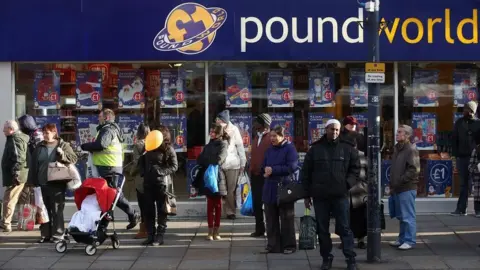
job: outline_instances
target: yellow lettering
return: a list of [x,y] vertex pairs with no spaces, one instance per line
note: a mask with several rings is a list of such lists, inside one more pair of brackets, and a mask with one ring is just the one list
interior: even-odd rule
[[433,26],[437,23],[441,23],[442,21],[442,19],[441,18],[437,18],[433,19],[429,18],[428,21],[428,28],[427,32],[428,38],[428,43],[433,43]]
[[[461,43],[466,44],[477,44],[478,42],[478,13],[477,9],[473,9],[473,18],[468,18],[462,19],[459,23],[457,27],[457,36]],[[463,29],[466,24],[471,24],[472,26],[472,38],[469,39],[464,36]]]
[[[382,31],[385,30],[385,34],[390,43],[393,43],[399,23],[400,19],[399,18],[395,18],[395,19],[391,28],[390,30],[390,28],[386,26],[381,28],[379,31],[379,35],[381,35]],[[381,20],[382,23],[386,23],[385,19],[383,17]]]
[[453,44],[454,44],[454,39],[452,39],[451,34],[451,24],[450,9],[445,9],[445,38],[448,43]]
[[[414,44],[418,43],[422,40],[424,33],[424,28],[420,20],[416,18],[408,18],[403,22],[401,32],[402,32],[402,36],[405,41],[410,44]],[[409,24],[412,24],[410,23],[416,24],[418,29],[418,31],[417,36],[413,39],[412,39],[408,36],[407,29]]]

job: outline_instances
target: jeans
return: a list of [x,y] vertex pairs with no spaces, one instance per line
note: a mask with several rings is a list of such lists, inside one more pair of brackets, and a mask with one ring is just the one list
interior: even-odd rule
[[251,184],[251,188],[253,203],[253,207],[255,218],[255,232],[261,234],[265,232],[264,214],[263,212],[262,205],[263,207],[262,198],[262,194],[263,188],[265,181],[264,177],[260,175],[252,175]]
[[51,238],[53,237],[61,239],[64,235],[65,225],[64,214],[65,200],[66,182],[60,181],[52,181],[41,187],[42,195],[45,206],[48,213],[49,222],[40,225],[41,236],[47,238]]
[[456,166],[457,166],[460,177],[460,190],[459,199],[458,199],[456,211],[462,212],[466,212],[468,204],[468,198],[470,187],[470,180],[468,168],[469,164],[469,157],[458,157],[456,161]]
[[220,226],[220,221],[222,213],[222,198],[219,196],[208,196],[207,199],[207,214],[208,228],[219,228]]
[[287,203],[282,205],[272,204],[265,204],[266,227],[267,237],[267,247],[271,253],[281,253],[287,250],[296,250],[296,243],[294,214],[294,203]]
[[[164,235],[167,227],[167,215],[164,210],[164,208],[166,197],[166,190],[167,188],[164,184],[159,186],[145,186],[144,190],[145,224],[147,232],[149,236]],[[157,220],[158,225],[157,230],[155,230],[155,220]]]
[[400,224],[400,230],[398,238],[399,243],[403,244],[406,243],[412,246],[416,244],[416,215],[415,206],[416,190],[412,190],[390,195],[394,197],[393,198],[395,210],[395,217],[399,220]]
[[313,203],[318,227],[318,233],[320,249],[320,254],[324,260],[333,255],[332,254],[332,242],[329,229],[330,221],[330,212],[334,216],[337,230],[342,242],[343,253],[346,259],[350,261],[355,260],[356,254],[354,251],[354,237],[349,225],[349,216],[350,204],[347,197],[340,197],[342,198],[320,199],[314,199]]

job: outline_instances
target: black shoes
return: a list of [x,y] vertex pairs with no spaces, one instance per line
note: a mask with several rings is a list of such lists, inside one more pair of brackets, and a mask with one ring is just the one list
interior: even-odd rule
[[355,262],[347,262],[347,266],[346,270],[358,270],[357,266]]
[[126,230],[130,230],[136,227],[137,225],[140,221],[141,217],[139,213],[137,212],[135,212],[133,216],[129,221],[129,223],[126,228]]
[[325,258],[324,257],[323,262],[320,268],[322,270],[328,270],[332,268],[333,258],[334,258],[333,255],[331,255],[327,258]]
[[155,236],[148,236],[148,238],[146,240],[142,242],[142,245],[151,246],[156,246],[163,245],[164,243],[163,235],[157,235]]
[[227,215],[227,219],[231,220],[235,220],[236,219],[236,215],[234,214],[230,214],[232,215]]
[[457,210],[455,211],[450,213],[451,216],[466,216],[467,214],[466,212]]
[[263,237],[265,236],[265,232],[263,232],[261,233],[256,231],[252,233],[251,232],[250,236],[256,238]]
[[365,243],[366,242],[361,241],[359,243],[358,241],[357,248],[360,249],[366,249],[367,247]]

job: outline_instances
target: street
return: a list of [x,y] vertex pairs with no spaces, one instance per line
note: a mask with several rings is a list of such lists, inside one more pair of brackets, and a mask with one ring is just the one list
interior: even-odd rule
[[[291,255],[275,254],[264,255],[259,253],[265,246],[265,239],[255,239],[248,236],[253,230],[254,222],[249,218],[238,218],[235,222],[222,220],[222,241],[210,242],[204,240],[207,233],[206,221],[198,219],[173,219],[169,222],[164,246],[156,247],[145,247],[140,245],[141,240],[132,239],[136,231],[124,231],[126,222],[117,222],[116,227],[120,229],[121,248],[114,251],[108,239],[100,248],[95,256],[86,256],[83,245],[71,243],[66,254],[58,254],[54,249],[54,244],[36,244],[40,231],[3,233],[0,237],[0,269],[177,269],[181,270],[220,269],[242,270],[253,269],[257,270],[268,269],[282,270],[287,269],[319,269],[321,262],[318,250],[306,251],[300,250]],[[387,229],[382,236],[382,263],[373,265],[366,264],[366,251],[357,249],[359,269],[480,269],[480,249],[476,247],[480,242],[480,220],[470,216],[464,217],[454,217],[443,215],[424,215],[417,218],[417,247],[409,251],[399,251],[388,246],[388,241],[394,240],[398,229],[398,222],[387,217]],[[333,234],[335,260],[333,269],[345,269],[345,263],[341,251],[336,248],[340,239]],[[298,228],[299,219],[297,218],[296,224]],[[330,230],[335,229],[332,223]]]

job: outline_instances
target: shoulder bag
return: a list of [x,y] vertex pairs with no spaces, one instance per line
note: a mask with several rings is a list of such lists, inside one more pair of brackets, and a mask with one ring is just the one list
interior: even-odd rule
[[62,181],[60,180],[67,181],[72,180],[74,177],[68,165],[63,164],[59,162],[50,162],[48,165],[47,180],[50,181]]
[[[177,214],[176,196],[174,194],[174,190],[173,181],[172,179],[171,188],[171,192],[167,191],[169,190],[166,191],[164,207],[163,206],[164,213],[165,213],[170,216],[176,216]],[[168,186],[167,184],[167,188],[168,190]]]
[[300,171],[298,170],[287,177],[289,181],[285,182],[280,181],[278,185],[277,192],[277,201],[279,205],[289,203],[293,203],[301,199],[305,199],[305,193],[303,185],[298,180]]

